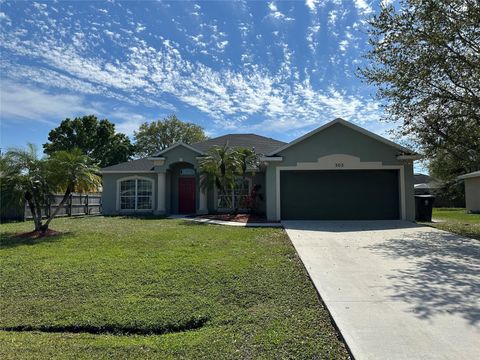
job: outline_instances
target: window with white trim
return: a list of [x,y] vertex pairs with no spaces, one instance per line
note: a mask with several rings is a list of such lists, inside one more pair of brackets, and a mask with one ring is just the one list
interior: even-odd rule
[[247,205],[246,203],[250,193],[251,179],[247,179],[237,178],[234,185],[234,188],[230,190],[227,195],[218,194],[217,201],[218,199],[217,206],[218,209],[246,209]]
[[153,209],[153,181],[145,179],[126,179],[120,182],[120,210],[149,210]]

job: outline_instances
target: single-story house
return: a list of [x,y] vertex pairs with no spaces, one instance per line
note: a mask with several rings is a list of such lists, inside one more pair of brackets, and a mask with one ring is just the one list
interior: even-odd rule
[[[254,185],[259,185],[262,200],[258,210],[264,212],[269,220],[298,219],[358,220],[371,219],[398,219],[415,220],[413,162],[419,155],[404,147],[342,119],[336,119],[288,143],[253,134],[229,134],[190,145],[178,143],[152,156],[103,168],[103,184],[102,205],[104,215],[127,214],[201,214],[228,211],[225,204],[231,205],[248,194]],[[215,188],[205,189],[200,186],[200,174],[199,162],[212,146],[226,144],[230,146],[252,148],[260,156],[261,166],[243,182],[240,178],[238,184],[224,200]]]
[[415,195],[419,195],[432,194],[437,190],[441,188],[442,184],[428,175],[423,174],[419,173],[415,173],[417,174],[414,174],[414,191]]
[[458,177],[458,180],[463,180],[465,185],[465,195],[466,209],[471,212],[480,213],[480,170],[474,172],[462,175]]

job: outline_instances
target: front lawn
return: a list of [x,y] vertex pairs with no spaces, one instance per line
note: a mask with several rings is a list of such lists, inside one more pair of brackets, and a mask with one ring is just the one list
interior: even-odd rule
[[216,358],[220,359],[271,358],[323,358],[338,359],[349,358],[344,345],[338,338],[326,311],[322,306],[284,230],[228,227],[202,224],[181,220],[160,220],[156,219],[88,217],[53,220],[53,229],[63,232],[61,236],[32,240],[14,238],[14,234],[31,230],[32,223],[1,224],[0,229],[1,239],[0,258],[0,359],[19,358],[44,359],[57,358],[140,358]]
[[480,239],[480,214],[475,214],[467,213],[465,209],[453,208],[434,208],[432,216],[433,219],[439,221],[429,224],[437,228],[471,238]]

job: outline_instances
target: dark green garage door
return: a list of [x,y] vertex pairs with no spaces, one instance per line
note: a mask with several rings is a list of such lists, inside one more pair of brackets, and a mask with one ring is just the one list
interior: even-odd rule
[[300,171],[280,171],[281,218],[285,220],[382,220],[399,219],[399,197],[398,170],[353,170],[331,171],[304,170]]

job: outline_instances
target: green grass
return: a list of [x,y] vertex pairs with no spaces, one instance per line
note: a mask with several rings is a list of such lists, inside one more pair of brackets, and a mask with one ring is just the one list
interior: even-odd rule
[[227,359],[264,358],[325,358],[336,359],[349,358],[344,344],[339,340],[331,322],[284,231],[280,229],[257,229],[206,225],[180,220],[90,217],[70,219],[56,219],[52,224],[54,229],[65,233],[61,236],[35,240],[19,240],[13,234],[31,230],[32,223],[0,224],[0,329],[0,359],[27,358],[35,359],[68,358],[90,359],[95,358],[188,358],[192,359],[211,358]]
[[433,220],[441,220],[441,222],[432,223],[428,225],[444,230],[464,236],[474,238],[480,240],[480,214],[467,213],[465,209],[453,208],[434,208],[432,216]]

